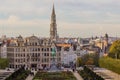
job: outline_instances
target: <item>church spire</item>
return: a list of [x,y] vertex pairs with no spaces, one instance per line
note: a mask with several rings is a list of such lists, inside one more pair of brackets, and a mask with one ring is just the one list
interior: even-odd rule
[[53,3],[52,15],[55,15],[55,12],[54,5]]
[[51,17],[51,23],[56,23],[56,16],[55,12],[54,3],[53,5]]
[[53,5],[52,11],[51,18],[50,31],[50,39],[52,40],[56,40],[57,38],[57,30],[56,17],[55,11],[54,4]]

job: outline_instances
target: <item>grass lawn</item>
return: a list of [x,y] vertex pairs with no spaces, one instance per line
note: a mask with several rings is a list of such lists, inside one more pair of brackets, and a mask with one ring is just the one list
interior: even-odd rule
[[120,74],[120,59],[115,59],[108,57],[102,57],[101,59],[100,57],[99,63],[100,67],[106,68],[116,73]]
[[73,72],[67,71],[69,72],[38,72],[35,76],[33,80],[76,80],[76,79],[72,73]]

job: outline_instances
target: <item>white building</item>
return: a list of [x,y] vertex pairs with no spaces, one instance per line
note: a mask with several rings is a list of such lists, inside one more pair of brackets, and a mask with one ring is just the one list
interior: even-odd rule
[[77,54],[76,56],[75,51],[74,52],[72,47],[69,47],[69,51],[64,51],[62,48],[61,53],[61,60],[63,64],[68,64],[68,66],[71,62],[75,63],[77,58]]
[[7,58],[7,43],[3,42],[0,42],[0,58]]

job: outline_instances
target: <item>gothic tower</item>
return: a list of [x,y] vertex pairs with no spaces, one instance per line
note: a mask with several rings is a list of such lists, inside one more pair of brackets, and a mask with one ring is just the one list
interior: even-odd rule
[[51,18],[50,31],[50,39],[52,40],[56,40],[57,38],[57,30],[56,17],[54,6],[53,4],[52,15],[51,13]]

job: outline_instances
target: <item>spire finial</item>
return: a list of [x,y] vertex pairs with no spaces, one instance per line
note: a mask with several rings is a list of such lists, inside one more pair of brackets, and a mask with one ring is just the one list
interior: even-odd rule
[[53,4],[52,15],[55,15],[54,3]]

